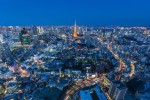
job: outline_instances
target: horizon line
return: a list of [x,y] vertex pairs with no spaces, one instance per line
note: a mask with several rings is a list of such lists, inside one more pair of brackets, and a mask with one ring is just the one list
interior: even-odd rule
[[[77,26],[82,27],[150,27],[150,25],[78,25],[77,23]],[[15,27],[16,26],[23,27],[36,26],[71,26],[69,27],[74,26],[74,24],[70,25],[36,25],[32,24],[34,25],[0,25],[0,27],[7,27],[11,26]]]

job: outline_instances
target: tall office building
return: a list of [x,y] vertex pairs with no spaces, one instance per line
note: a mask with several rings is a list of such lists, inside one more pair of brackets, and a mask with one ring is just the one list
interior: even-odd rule
[[0,34],[0,43],[4,42],[3,35],[4,34]]
[[2,42],[4,43],[0,43],[0,59],[4,62],[8,63],[9,65],[13,64],[13,59],[9,46],[6,42]]
[[23,45],[22,36],[26,33],[26,29],[24,27],[23,30],[21,30],[20,34],[19,32],[19,37],[22,45]]
[[44,31],[43,27],[41,25],[39,28],[38,26],[39,35],[43,35]]
[[110,96],[111,96],[113,100],[123,100],[125,95],[127,91],[127,87],[119,81],[114,80],[114,81],[111,82],[110,87],[108,92]]
[[33,35],[38,35],[38,33],[37,26],[33,26],[32,31],[33,29]]
[[9,35],[12,39],[14,37],[13,32],[13,26],[8,26],[7,31],[8,37]]
[[33,39],[32,44],[33,42],[33,47],[35,48],[39,47],[40,42],[39,39],[38,35],[33,35]]
[[23,45],[30,45],[31,43],[31,39],[30,35],[23,35],[22,37],[22,41]]
[[77,32],[76,22],[75,20],[74,30],[73,37],[77,38],[78,37]]
[[20,36],[21,44],[24,45],[30,45],[31,41],[31,37],[29,33],[26,28],[23,28],[23,30],[21,30]]
[[36,35],[42,35],[44,32],[44,30],[42,26],[33,26],[33,34]]

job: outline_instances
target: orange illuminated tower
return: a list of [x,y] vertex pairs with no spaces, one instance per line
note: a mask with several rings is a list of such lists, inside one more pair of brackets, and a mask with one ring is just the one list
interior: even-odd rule
[[75,38],[78,37],[77,34],[76,22],[76,20],[74,26],[74,31],[73,35]]

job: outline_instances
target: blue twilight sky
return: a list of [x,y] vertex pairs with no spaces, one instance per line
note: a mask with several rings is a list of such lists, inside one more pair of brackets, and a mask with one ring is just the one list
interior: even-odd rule
[[98,26],[150,26],[150,0],[0,0],[0,25],[72,25],[74,24],[74,20],[77,20],[77,24],[79,25]]

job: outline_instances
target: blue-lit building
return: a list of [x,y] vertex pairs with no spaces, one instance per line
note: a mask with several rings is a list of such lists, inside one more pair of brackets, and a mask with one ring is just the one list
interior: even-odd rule
[[80,89],[79,94],[79,100],[107,100],[106,96],[103,91],[102,91],[98,85],[93,85],[93,86],[86,88]]

